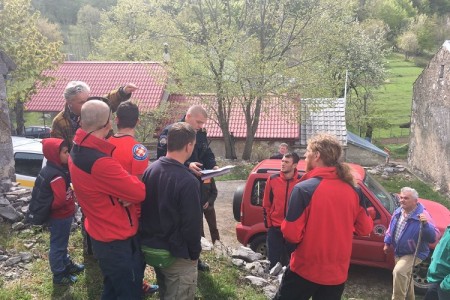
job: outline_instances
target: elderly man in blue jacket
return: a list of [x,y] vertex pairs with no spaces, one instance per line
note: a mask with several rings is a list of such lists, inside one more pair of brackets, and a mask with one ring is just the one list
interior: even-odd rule
[[[410,283],[409,279],[412,271],[413,264],[418,265],[428,257],[430,250],[428,244],[436,241],[436,230],[431,217],[422,204],[418,202],[418,194],[415,189],[408,187],[403,187],[401,191],[399,198],[400,207],[394,213],[391,219],[384,241],[384,251],[387,255],[391,245],[393,247],[395,255],[395,266],[393,272],[393,289],[392,300],[415,300],[413,287],[409,287]],[[418,245],[418,240],[421,229],[422,235],[421,243]],[[416,251],[416,247],[418,247],[416,260],[413,258]]]

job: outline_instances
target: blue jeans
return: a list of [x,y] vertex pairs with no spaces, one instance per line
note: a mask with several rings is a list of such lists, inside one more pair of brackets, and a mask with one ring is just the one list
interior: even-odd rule
[[123,240],[118,240],[110,242],[102,242],[91,238],[94,255],[98,260],[103,276],[103,281],[104,285],[101,299],[108,300],[117,300],[121,299],[126,300],[142,299],[142,286],[144,274],[144,262],[137,236]]
[[288,265],[290,260],[290,256],[295,249],[295,245],[290,243],[286,242],[281,231],[280,227],[269,227],[267,234],[267,243],[266,241],[267,249],[267,257],[270,262],[270,268],[272,268],[279,262],[284,266]]
[[58,275],[64,272],[66,267],[70,263],[70,259],[67,250],[73,216],[62,219],[50,218],[50,240],[49,261],[51,270],[54,275]]

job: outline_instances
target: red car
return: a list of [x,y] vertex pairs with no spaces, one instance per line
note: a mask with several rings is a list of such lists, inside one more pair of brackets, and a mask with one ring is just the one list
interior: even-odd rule
[[[390,194],[372,177],[360,165],[350,164],[357,182],[363,193],[366,206],[374,221],[374,228],[369,237],[354,236],[351,263],[373,267],[383,268],[392,270],[394,266],[394,257],[392,252],[387,255],[383,252],[384,238],[392,214],[398,206],[398,200],[396,194]],[[266,180],[271,174],[278,173],[281,165],[281,160],[267,159],[255,166],[249,176],[245,185],[239,187],[235,192],[233,200],[233,211],[235,219],[239,222],[236,226],[236,233],[238,241],[244,245],[248,245],[255,251],[265,255],[266,249],[266,229],[264,225],[262,204]],[[450,221],[450,212],[447,208],[440,204],[429,200],[419,199],[429,212],[442,235]],[[414,284],[417,291],[424,292],[427,287],[426,275],[431,255],[430,257],[415,268],[413,275]],[[305,173],[305,161],[301,160],[298,164],[299,174]],[[435,243],[430,247],[434,249]]]

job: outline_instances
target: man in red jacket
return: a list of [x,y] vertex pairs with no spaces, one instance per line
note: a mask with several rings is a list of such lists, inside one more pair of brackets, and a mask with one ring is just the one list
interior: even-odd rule
[[309,300],[311,296],[315,299],[340,300],[348,274],[352,247],[353,234],[368,235],[372,229],[374,223],[360,203],[359,195],[355,188],[356,184],[350,170],[349,166],[341,162],[342,148],[336,137],[326,134],[321,134],[314,137],[309,141],[306,153],[307,173],[302,177],[301,182],[294,187],[290,198],[287,215],[281,226],[284,237],[289,242],[298,244],[291,258],[290,265],[286,270],[279,289],[275,299]]
[[71,173],[73,186],[79,203],[86,217],[84,223],[86,231],[91,236],[94,254],[98,260],[104,277],[104,285],[102,299],[142,299],[143,262],[139,244],[136,235],[138,227],[138,223],[135,204],[142,202],[145,197],[145,186],[137,177],[129,174],[111,155],[115,147],[104,139],[111,129],[111,114],[109,106],[100,100],[91,100],[82,105],[81,112],[81,128],[77,130],[69,160],[69,169]]
[[269,177],[266,182],[263,201],[263,208],[265,224],[268,229],[267,236],[267,254],[271,269],[279,262],[283,265],[288,265],[290,256],[294,249],[292,244],[287,243],[284,238],[280,228],[281,224],[286,216],[287,205],[291,192],[295,185],[299,182],[301,177],[298,173],[297,169],[297,165],[299,161],[299,156],[295,153],[287,153],[283,155],[281,162],[281,168],[280,172]]

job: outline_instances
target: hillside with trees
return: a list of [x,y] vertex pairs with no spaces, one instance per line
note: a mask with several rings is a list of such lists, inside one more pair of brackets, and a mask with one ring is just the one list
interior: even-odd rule
[[[287,0],[274,1],[266,0],[249,1],[237,0],[156,1],[152,0],[32,0],[31,4],[39,18],[36,28],[50,41],[63,42],[62,50],[67,60],[90,60],[163,61],[164,44],[171,55],[167,67],[176,81],[168,88],[173,92],[189,94],[214,93],[217,97],[217,104],[212,105],[225,138],[227,157],[233,157],[233,146],[228,126],[230,109],[234,105],[239,106],[246,117],[247,138],[243,158],[250,158],[254,134],[263,111],[261,107],[269,94],[286,99],[286,107],[292,97],[341,97],[347,94],[348,126],[364,136],[370,130],[391,127],[390,119],[377,108],[377,90],[385,83],[389,75],[386,68],[387,58],[392,52],[401,54],[421,67],[441,45],[450,32],[448,17],[450,13],[450,0],[345,0],[341,1]],[[3,6],[20,0],[0,0]],[[14,60],[20,58],[14,53],[10,53]],[[347,75],[347,90],[344,89]]]

